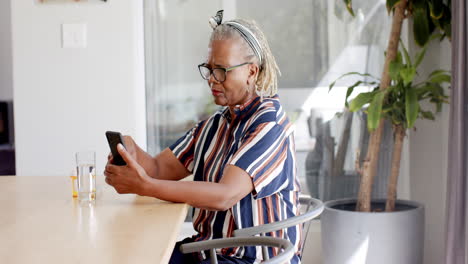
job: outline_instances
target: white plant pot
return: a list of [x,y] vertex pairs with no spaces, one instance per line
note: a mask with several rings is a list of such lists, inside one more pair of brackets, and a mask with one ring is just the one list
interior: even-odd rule
[[[356,199],[344,199],[326,202],[324,211],[321,216],[322,244],[323,264],[423,264],[424,235],[424,206],[416,202],[397,199],[395,212],[358,212],[354,211]],[[385,208],[385,200],[372,200],[372,208]]]

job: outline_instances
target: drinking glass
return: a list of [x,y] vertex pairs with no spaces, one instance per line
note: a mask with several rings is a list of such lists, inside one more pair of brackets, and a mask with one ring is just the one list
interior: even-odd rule
[[83,202],[90,201],[94,201],[96,197],[96,185],[95,162],[95,151],[83,151],[76,153],[77,178],[78,200]]

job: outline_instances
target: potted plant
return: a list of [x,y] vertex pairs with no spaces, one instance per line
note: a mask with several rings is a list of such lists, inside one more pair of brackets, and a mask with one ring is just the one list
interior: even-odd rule
[[[396,191],[403,143],[407,130],[413,128],[416,118],[434,119],[434,112],[421,108],[420,102],[427,100],[435,105],[435,112],[441,111],[442,104],[449,102],[442,86],[450,81],[450,75],[447,71],[435,70],[422,82],[416,83],[417,70],[425,55],[428,43],[436,38],[450,37],[451,18],[450,9],[450,0],[387,0],[386,4],[389,13],[393,14],[391,32],[385,55],[385,62],[381,78],[377,82],[361,80],[348,88],[346,106],[351,111],[364,110],[367,114],[367,124],[370,134],[366,157],[363,162],[357,162],[356,169],[361,176],[358,198],[327,202],[322,218],[322,238],[324,263],[406,263],[411,264],[422,263],[424,226],[424,207],[416,202],[396,200]],[[393,125],[394,141],[391,165],[391,170],[386,201],[371,201],[372,185],[376,171],[384,120],[388,120]],[[403,19],[413,17],[413,32],[415,42],[422,47],[412,59],[404,46],[399,50],[400,36]],[[361,93],[348,103],[348,98],[352,93],[354,88],[363,83],[378,83],[372,91]],[[352,0],[344,0],[349,12],[353,15]],[[348,73],[341,77],[356,74],[365,77],[372,77],[368,74]],[[329,86],[332,90],[335,81]],[[443,33],[438,35],[436,29]],[[375,211],[386,211],[379,213]]]

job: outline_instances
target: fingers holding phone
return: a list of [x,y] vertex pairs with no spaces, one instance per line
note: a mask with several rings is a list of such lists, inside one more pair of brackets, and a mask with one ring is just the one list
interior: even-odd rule
[[138,162],[139,162],[137,152],[137,145],[131,136],[126,136],[126,134],[123,138],[124,146],[126,150],[132,157],[132,158]]
[[[113,156],[115,152],[114,152],[118,143],[123,143],[124,148],[126,149],[129,154],[133,157],[133,159],[137,160],[137,146],[135,142],[131,136],[124,136],[122,135],[118,132],[111,131],[107,131],[106,136],[108,140],[111,151],[108,155],[106,160],[112,164],[116,164],[113,161]],[[119,161],[119,163],[124,163],[120,161]]]
[[118,132],[111,131],[107,131],[106,133],[106,137],[112,154],[110,159],[108,155],[108,162],[110,162],[115,165],[120,166],[124,166],[127,164],[126,163],[121,156],[117,149],[117,144],[121,144],[125,147],[122,135]]
[[[104,174],[106,177],[106,183],[114,187],[117,192],[121,194],[126,193],[134,193],[143,195],[144,186],[146,185],[149,178],[144,169],[138,163],[134,157],[128,151],[124,146],[124,141],[120,133],[107,131],[106,135],[108,139],[112,154],[108,156],[108,163],[106,166]],[[116,161],[116,157],[121,158],[123,162]],[[130,145],[134,146],[133,139]]]

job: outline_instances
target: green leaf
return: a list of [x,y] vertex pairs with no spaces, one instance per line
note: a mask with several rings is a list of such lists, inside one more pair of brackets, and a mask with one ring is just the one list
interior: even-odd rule
[[373,98],[376,93],[377,92],[368,92],[364,93],[361,93],[359,94],[350,102],[349,107],[350,111],[353,112],[360,110],[362,107],[364,105],[372,101]]
[[443,70],[435,70],[433,71],[429,74],[429,78],[434,76],[437,75],[444,73],[449,73],[449,71]]
[[357,82],[352,85],[353,86],[348,87],[345,100],[345,105],[348,109],[349,108],[348,99],[348,98],[352,93],[355,87],[362,83],[362,81],[357,81]]
[[392,114],[393,120],[397,120],[401,121],[398,123],[402,123],[400,122],[405,120],[401,118],[404,117],[403,111],[403,107],[400,106],[395,104],[394,106],[393,104],[393,109]]
[[416,8],[416,5],[413,11],[413,32],[416,43],[420,46],[424,46],[424,44],[426,44],[429,39],[430,33],[428,15],[427,17],[426,7]]
[[436,103],[436,112],[440,113],[442,110],[442,104],[440,103]]
[[345,100],[345,105],[348,109],[349,108],[348,99],[349,97],[352,93],[355,87],[356,87],[362,84],[370,85],[374,85],[378,83],[374,82],[368,82],[362,81],[358,81],[353,84],[353,85],[348,87]]
[[401,0],[387,0],[386,3],[387,10],[390,15],[390,12],[394,9],[395,5]]
[[441,0],[431,0],[430,2],[429,0],[430,16],[435,19],[440,19],[443,15],[443,10],[444,12],[443,6],[444,8],[443,1]]
[[433,22],[440,30],[446,34],[445,29],[445,28],[448,24],[448,28],[451,28],[451,12],[450,8],[446,8],[448,7],[444,4],[443,8],[443,12],[441,17],[437,19],[434,19],[431,15],[431,19]]
[[412,4],[413,9],[417,9],[424,8],[426,7],[427,3],[426,1],[431,1],[429,0],[413,0],[409,1],[409,4]]
[[425,45],[421,50],[416,53],[415,69],[416,68],[419,66],[423,59],[425,55],[427,49],[427,45]]
[[412,67],[408,68],[404,68],[400,70],[400,76],[402,77],[404,84],[404,86],[406,86],[413,81],[414,78],[416,74],[416,68]]
[[398,80],[398,79],[400,72],[401,68],[402,70],[403,65],[396,60],[394,60],[390,62],[389,69],[389,74],[391,79],[394,80]]
[[348,11],[353,17],[355,16],[352,6],[352,0],[343,0],[343,1],[345,4]]
[[446,36],[450,39],[451,39],[451,23],[449,19],[449,22],[445,23],[443,27],[444,32]]
[[367,124],[369,132],[370,131],[374,131],[377,127],[379,123],[382,113],[382,109],[383,101],[386,95],[385,91],[378,91],[373,98],[371,102],[367,111],[368,111],[368,120]]
[[428,44],[433,40],[442,37],[442,35],[440,34],[432,34],[427,43],[423,46],[421,50],[419,50],[416,54],[415,68],[417,68],[419,66],[423,59],[425,55],[427,48]]
[[411,59],[409,55],[408,51],[405,46],[403,42],[400,39],[400,44],[403,50],[403,51],[405,58],[405,64],[410,67],[412,66]]
[[438,83],[436,83],[426,82],[428,87],[428,91],[431,93],[430,96],[432,98],[439,97],[444,95],[444,88]]
[[416,92],[418,100],[422,100],[426,94],[432,90],[431,86],[426,84],[427,85],[422,86],[418,88],[412,88],[416,90]]
[[429,36],[431,36],[434,32],[437,27],[436,26],[433,22],[433,20],[430,15],[429,10],[429,8],[427,8],[428,12],[427,10],[427,19],[429,27]]
[[396,61],[400,63],[401,64],[403,64],[403,58],[402,54],[400,50],[398,50],[396,58]]
[[353,75],[357,75],[363,77],[370,77],[376,80],[378,80],[379,79],[375,77],[370,74],[364,74],[357,72],[349,72],[344,74],[339,77],[329,85],[329,92],[330,92],[332,88],[333,88],[337,81],[341,79],[346,76]]
[[436,83],[445,83],[443,82],[450,83],[451,81],[451,76],[448,74],[444,74],[440,73],[442,74],[437,74],[430,77],[429,82]]
[[435,120],[434,114],[430,111],[421,111],[422,118],[423,118],[431,120]]
[[441,21],[439,19],[435,19],[431,17],[431,19],[434,25],[438,28],[442,30],[443,30],[443,27]]
[[414,89],[408,88],[405,95],[406,118],[407,122],[407,126],[408,128],[412,128],[418,116],[419,108],[418,98],[417,97],[416,90]]

